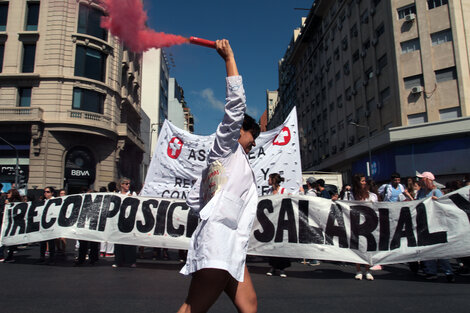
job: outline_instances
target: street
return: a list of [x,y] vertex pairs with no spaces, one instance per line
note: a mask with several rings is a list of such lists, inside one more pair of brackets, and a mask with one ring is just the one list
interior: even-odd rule
[[[58,258],[55,265],[34,265],[39,255],[39,247],[35,245],[22,248],[15,255],[16,263],[0,263],[0,297],[1,313],[28,313],[33,312],[50,313],[103,312],[176,312],[186,295],[190,279],[178,273],[182,265],[177,259],[177,251],[170,251],[170,260],[152,260],[152,248],[146,248],[146,259],[138,259],[137,268],[112,268],[113,258],[101,258],[98,264],[74,267],[73,263],[75,252],[70,243],[66,255]],[[267,262],[259,257],[251,257],[248,265],[258,297],[259,312],[449,312],[468,312],[470,276],[456,275],[456,283],[448,283],[441,272],[438,281],[426,281],[422,276],[412,274],[404,264],[385,266],[383,270],[373,272],[375,281],[357,281],[353,279],[355,271],[353,264],[343,265],[323,261],[319,266],[307,266],[296,260],[286,271],[288,278],[276,276],[270,277],[265,275],[269,268]],[[237,312],[226,295],[222,295],[209,312]],[[452,264],[456,267],[456,262],[452,259]]]

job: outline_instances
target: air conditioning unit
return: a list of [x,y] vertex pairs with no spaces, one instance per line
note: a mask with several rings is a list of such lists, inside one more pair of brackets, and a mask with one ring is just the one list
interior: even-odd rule
[[421,86],[416,86],[412,88],[411,91],[412,94],[417,94],[422,92],[423,91],[423,87]]
[[416,19],[416,15],[413,13],[411,13],[405,16],[405,21],[408,22],[412,22]]

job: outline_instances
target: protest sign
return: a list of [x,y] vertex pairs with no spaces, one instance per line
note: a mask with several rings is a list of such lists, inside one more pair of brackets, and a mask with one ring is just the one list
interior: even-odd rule
[[[417,201],[401,202],[385,202],[333,201],[326,199],[301,195],[277,195],[260,197],[247,253],[254,255],[275,256],[295,258],[310,258],[372,264],[387,264],[429,259],[467,256],[470,243],[470,187],[466,187],[435,200],[429,198]],[[199,217],[191,212],[185,202],[178,199],[169,199],[125,196],[114,193],[96,193],[66,196],[36,203],[27,202],[15,203],[6,207],[2,229],[2,245],[14,245],[40,241],[61,237],[67,238],[145,246],[185,249],[189,247],[189,239],[199,223]]]

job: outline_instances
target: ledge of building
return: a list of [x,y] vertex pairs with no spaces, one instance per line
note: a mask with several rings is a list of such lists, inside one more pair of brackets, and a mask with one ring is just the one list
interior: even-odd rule
[[[382,148],[388,145],[407,141],[426,140],[453,135],[456,136],[470,133],[470,117],[462,117],[460,118],[452,119],[441,121],[424,123],[415,125],[390,128],[370,137],[370,147],[372,151]],[[363,140],[330,157],[313,168],[318,169],[324,169],[338,166],[358,157],[368,154],[368,147],[367,138],[364,138]]]

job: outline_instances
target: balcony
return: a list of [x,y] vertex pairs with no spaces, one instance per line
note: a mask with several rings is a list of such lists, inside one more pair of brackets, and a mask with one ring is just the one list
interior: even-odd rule
[[26,123],[31,122],[44,122],[43,117],[43,111],[41,108],[33,107],[18,107],[4,106],[0,106],[0,122],[9,122],[13,123],[24,122]]
[[117,132],[119,137],[127,137],[125,138],[140,149],[140,150],[145,151],[145,147],[143,141],[136,132],[131,129],[127,124],[123,123],[124,124],[119,124],[117,127]]

